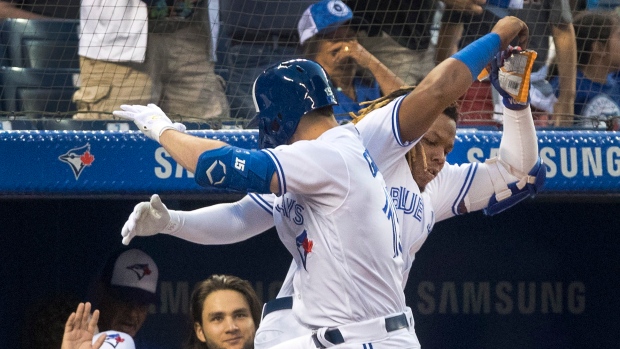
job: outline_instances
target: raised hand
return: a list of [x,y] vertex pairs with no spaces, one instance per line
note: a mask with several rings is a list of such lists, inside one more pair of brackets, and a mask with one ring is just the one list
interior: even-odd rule
[[377,59],[372,60],[374,57],[356,40],[349,40],[347,41],[341,41],[328,44],[332,46],[330,46],[330,51],[335,52],[334,61],[340,64],[344,64],[350,59],[354,60],[357,64],[367,69],[373,61],[377,61]]
[[506,49],[515,38],[519,39],[517,45],[518,46],[526,50],[529,36],[529,30],[526,23],[514,16],[506,16],[498,21],[493,28],[492,32],[496,33],[500,36],[501,42],[501,50]]
[[498,52],[490,63],[490,81],[494,87],[503,98],[503,103],[506,108],[514,110],[521,110],[526,108],[530,102],[530,97],[529,93],[530,87],[530,77],[534,59],[536,58],[536,54],[533,50],[521,55],[522,51],[520,47],[513,47],[509,46],[508,49]]
[[156,104],[148,104],[147,106],[139,105],[121,105],[122,110],[112,112],[115,116],[133,121],[144,134],[151,139],[159,142],[159,137],[163,131],[170,129],[177,130],[181,132],[185,132],[185,125],[178,123],[173,123],[163,111]]
[[91,303],[79,303],[77,310],[70,315],[65,325],[65,330],[61,347],[61,349],[97,349],[101,347],[105,339],[105,335],[100,336],[97,340],[93,342],[94,333],[99,317],[99,311],[95,310],[91,316]]
[[165,230],[168,226],[171,220],[170,214],[167,208],[163,203],[158,194],[153,194],[149,202],[142,202],[136,205],[133,211],[124,225],[121,234],[123,238],[122,243],[127,246],[135,236],[150,236],[155,235]]

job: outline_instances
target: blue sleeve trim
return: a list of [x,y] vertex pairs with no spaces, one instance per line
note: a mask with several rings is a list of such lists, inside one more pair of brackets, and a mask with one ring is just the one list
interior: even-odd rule
[[467,66],[471,73],[472,77],[472,82],[476,80],[479,74],[500,50],[501,40],[500,36],[496,33],[489,33],[473,42],[452,56],[454,58],[463,62]]
[[261,150],[269,155],[269,156],[272,160],[276,168],[276,173],[278,177],[279,181],[279,187],[280,191],[279,196],[284,195],[287,191],[285,175],[281,165],[279,161],[275,155],[271,150],[267,149],[266,149]]
[[262,208],[266,211],[271,215],[273,216],[273,208],[269,203],[268,205],[267,201],[262,198],[262,196],[252,193],[251,192],[248,196],[254,201]]
[[475,163],[470,166],[469,170],[458,195],[452,207],[452,211],[455,216],[459,216],[458,206],[463,199],[467,194],[470,188],[474,178],[477,171],[478,163]]
[[402,141],[400,133],[399,116],[400,105],[401,105],[405,97],[406,96],[401,96],[396,102],[392,111],[392,129],[394,137],[399,145],[402,146],[406,146],[410,144],[409,142],[404,142]]

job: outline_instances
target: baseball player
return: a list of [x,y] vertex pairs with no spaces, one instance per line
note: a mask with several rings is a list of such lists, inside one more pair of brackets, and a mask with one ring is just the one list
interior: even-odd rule
[[[341,326],[352,343],[342,343],[342,349],[353,343],[376,343],[375,348],[415,348],[416,340],[410,333],[402,282],[403,262],[400,245],[400,228],[393,203],[387,194],[383,177],[356,134],[338,126],[332,111],[336,101],[326,73],[318,63],[307,60],[293,60],[276,64],[263,72],[254,83],[254,98],[263,132],[259,135],[262,151],[242,149],[214,140],[196,137],[177,131],[164,113],[157,106],[124,106],[113,114],[134,121],[145,134],[160,143],[178,162],[196,174],[196,181],[204,186],[277,194],[273,207],[273,220],[283,244],[293,256],[298,267],[293,278],[295,293],[293,311],[302,322],[321,331],[304,337],[298,347],[313,348],[315,341],[332,342],[329,329]],[[382,327],[383,322],[391,324],[388,328]]]
[[[429,156],[429,167],[423,166],[424,184],[419,186],[415,183],[405,157],[412,144],[407,144],[407,130],[402,127],[404,120],[413,117],[412,113],[404,107],[412,100],[421,100],[428,104],[435,100],[425,100],[422,95],[413,93],[400,98],[370,114],[359,123],[364,142],[391,173],[388,182],[390,194],[395,200],[396,189],[411,189],[410,193],[418,195],[402,195],[412,199],[416,210],[415,215],[411,210],[414,206],[405,207],[403,201],[397,209],[401,224],[406,228],[404,236],[411,234],[411,239],[418,245],[408,242],[403,245],[408,256],[404,270],[405,278],[413,260],[413,255],[425,238],[434,223],[433,207],[420,194],[424,189],[424,185],[439,173],[445,161],[445,154],[450,151],[454,141],[456,122],[445,115],[440,116],[423,140],[430,155],[436,153],[437,145],[441,147],[440,156]],[[124,242],[128,243],[134,235],[145,236],[160,232],[170,233],[190,241],[207,244],[218,243],[230,243],[246,239],[273,226],[269,221],[273,205],[269,196],[251,194],[237,203],[212,206],[191,212],[168,211],[156,195],[147,203],[138,204],[123,229]],[[265,317],[257,334],[256,348],[267,348],[287,338],[309,331],[304,325],[296,326],[297,321],[290,309],[292,301],[284,296],[293,294],[292,278],[287,276],[286,281],[277,300],[266,305],[264,311]],[[473,71],[470,67],[464,66],[457,55],[456,60],[449,60],[429,75],[430,86],[423,82],[419,88],[432,91],[433,84],[441,84],[440,75],[446,73],[446,69],[467,72],[470,84]],[[522,29],[519,22],[509,18],[497,25],[504,41],[508,41]],[[387,156],[372,149],[378,149],[387,138],[388,144]],[[233,217],[233,224],[219,225],[222,215]],[[501,31],[502,25],[518,27],[517,31],[507,34]],[[443,85],[457,96],[461,93],[454,84]],[[466,190],[458,196],[464,203],[469,196]],[[290,277],[298,269],[295,263],[291,266]],[[531,132],[533,143],[535,148],[535,132]],[[208,221],[209,231],[204,230]],[[442,138],[433,141],[432,136]],[[376,132],[367,131],[375,127]],[[517,179],[508,176],[506,180]],[[220,220],[213,219],[220,216]]]

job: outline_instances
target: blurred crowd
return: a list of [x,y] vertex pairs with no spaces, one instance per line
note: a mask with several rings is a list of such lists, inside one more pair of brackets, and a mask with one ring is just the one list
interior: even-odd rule
[[[344,1],[186,0],[16,0],[0,2],[0,19],[21,18],[36,20],[59,19],[79,22],[79,44],[76,51],[80,71],[74,82],[69,118],[76,120],[115,120],[112,112],[124,104],[156,104],[177,121],[208,122],[216,120],[233,120],[234,127],[244,127],[255,112],[251,83],[264,68],[286,59],[305,58],[316,60],[326,69],[336,88],[339,104],[335,110],[338,121],[345,123],[368,102],[404,86],[415,86],[434,67],[469,43],[485,34],[502,16],[516,16],[527,22],[530,32],[528,48],[537,52],[531,83],[531,102],[538,127],[594,128],[604,130],[617,130],[620,113],[620,37],[617,7],[620,2],[612,0],[428,0]],[[460,126],[502,126],[501,99],[488,81],[476,81],[460,101]],[[5,104],[2,114],[9,115],[19,112],[20,104]]]

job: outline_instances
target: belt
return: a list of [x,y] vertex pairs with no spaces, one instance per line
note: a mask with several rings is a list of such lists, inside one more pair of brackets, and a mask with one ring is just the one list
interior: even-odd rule
[[[320,337],[328,342],[329,342],[329,346],[341,344],[345,343],[345,339],[341,331],[337,328],[330,328],[332,329],[327,329],[323,332],[319,330],[320,331],[313,331],[312,338],[317,348],[327,348],[323,341],[318,338]],[[385,318],[385,329],[387,333],[410,327],[407,317],[406,312],[401,314]]]
[[[328,348],[319,340],[319,336],[333,345],[345,343],[345,339],[340,329],[336,328],[328,328],[323,331],[319,330],[313,332],[312,338],[317,348]],[[410,327],[408,315],[411,317],[411,310],[409,309],[404,313],[388,317],[384,318],[385,330],[387,333]],[[289,296],[275,299],[266,303],[263,307],[262,320],[269,314],[276,311],[287,309],[292,309],[293,303],[293,298]],[[345,328],[350,325],[344,325]]]
[[288,309],[292,309],[293,303],[293,298],[290,296],[286,297],[277,298],[273,300],[266,303],[263,308],[262,319],[264,319],[268,314],[279,310]]

